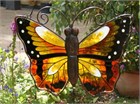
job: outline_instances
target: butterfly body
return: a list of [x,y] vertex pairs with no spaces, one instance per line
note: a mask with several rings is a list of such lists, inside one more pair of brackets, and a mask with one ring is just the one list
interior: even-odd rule
[[65,47],[68,58],[68,63],[67,67],[68,71],[68,76],[69,80],[73,87],[74,85],[75,87],[76,82],[77,84],[78,76],[78,56],[77,58],[79,47],[79,43],[77,35],[78,35],[79,31],[78,29],[68,28],[64,31],[64,32],[66,36],[65,43]]
[[30,72],[38,88],[46,90],[56,95],[57,95],[64,89],[68,82],[70,82],[74,88],[75,84],[76,85],[78,78],[81,83],[83,88],[91,95],[95,95],[102,92],[109,92],[113,90],[116,82],[119,76],[119,64],[120,58],[123,52],[123,48],[128,37],[130,22],[130,15],[126,14],[127,15],[121,15],[107,22],[96,30],[92,32],[79,42],[77,37],[79,30],[71,27],[67,28],[64,32],[66,36],[65,40],[58,35],[54,32],[46,27],[31,19],[23,16],[16,17],[15,21],[17,25],[17,32],[19,37],[23,43],[27,54],[31,62]]

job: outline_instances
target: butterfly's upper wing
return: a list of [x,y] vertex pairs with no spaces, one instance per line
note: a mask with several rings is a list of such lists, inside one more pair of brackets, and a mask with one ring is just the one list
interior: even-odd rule
[[79,60],[79,77],[84,88],[92,95],[94,95],[100,92],[105,91],[105,92],[112,91],[117,80],[119,75],[119,59],[122,54],[123,50],[123,47],[129,35],[128,36],[130,21],[130,15],[123,15],[121,16],[116,17],[118,18],[113,19],[110,21],[106,22],[104,26],[100,27],[99,29],[92,33],[81,41],[79,45],[80,49],[79,50],[79,56],[78,54]]
[[17,30],[19,38],[20,38],[24,45],[25,49],[25,50],[31,61],[30,72],[34,79],[36,83],[37,87],[42,88],[40,89],[45,89],[55,94],[58,94],[63,88],[66,84],[68,80],[67,69],[67,61],[66,52],[64,46],[64,40],[57,35],[53,32],[47,28],[30,19],[27,19],[26,17],[20,16],[22,17],[16,17]]

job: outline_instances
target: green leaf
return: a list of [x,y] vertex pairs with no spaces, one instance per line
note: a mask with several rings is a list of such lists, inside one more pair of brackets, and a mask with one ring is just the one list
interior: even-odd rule
[[119,4],[117,7],[117,11],[121,13],[123,13],[124,9],[124,4]]
[[98,96],[93,98],[93,103],[96,103],[99,98]]
[[0,53],[4,52],[3,51],[1,47],[0,48]]
[[19,65],[17,63],[14,68],[14,69],[18,68]]
[[140,10],[138,13],[138,17],[140,20]]

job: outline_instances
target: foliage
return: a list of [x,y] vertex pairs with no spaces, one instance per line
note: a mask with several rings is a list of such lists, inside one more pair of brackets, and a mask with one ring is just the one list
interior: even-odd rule
[[122,72],[127,71],[131,72],[129,71],[136,71],[134,70],[139,71],[139,58],[140,52],[139,45],[138,41],[139,39],[138,35],[139,36],[138,34],[140,33],[136,32],[135,33],[131,33],[131,35],[130,40],[129,40],[125,50],[125,54],[124,52],[122,59],[122,63],[120,64],[120,68]]

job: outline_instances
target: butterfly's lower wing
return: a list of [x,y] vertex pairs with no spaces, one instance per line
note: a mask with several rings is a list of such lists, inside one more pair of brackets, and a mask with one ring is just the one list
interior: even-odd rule
[[84,88],[92,95],[94,95],[101,92],[112,91],[117,80],[119,75],[119,59],[121,56],[123,52],[123,47],[128,37],[130,22],[130,15],[122,15],[108,22],[103,26],[96,31],[92,33],[81,41],[79,47],[80,45],[79,53],[78,58],[79,56],[79,77]]
[[31,67],[30,71],[35,81],[38,88],[46,90],[56,95],[60,93],[66,85],[68,80],[67,65],[67,57],[63,56],[61,56],[57,57],[47,58],[43,60],[39,60],[31,59]]
[[37,87],[42,88],[40,89],[45,89],[55,94],[58,94],[63,88],[66,84],[68,80],[67,76],[67,59],[65,50],[64,45],[64,40],[57,35],[53,32],[47,28],[41,25],[34,21],[21,16],[22,17],[16,17],[17,30],[19,38],[20,38],[24,45],[25,49],[26,52],[30,59],[31,63],[30,71],[36,83]]
[[118,61],[106,62],[104,60],[100,60],[91,58],[79,58],[79,76],[80,80],[83,85],[83,87],[86,91],[92,95],[95,95],[100,93],[101,92],[109,92],[113,90],[114,88],[114,86],[119,76],[119,70],[118,70],[119,68]]

